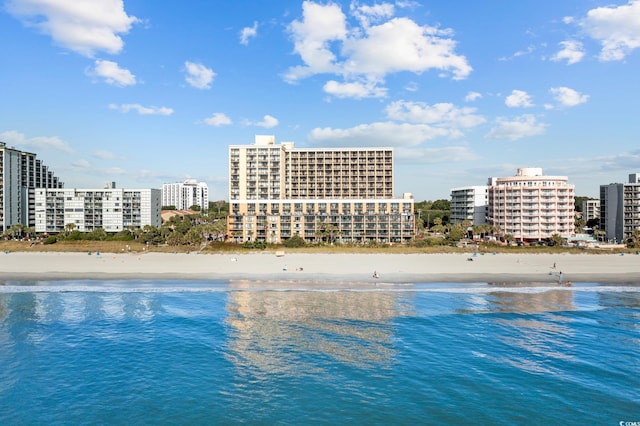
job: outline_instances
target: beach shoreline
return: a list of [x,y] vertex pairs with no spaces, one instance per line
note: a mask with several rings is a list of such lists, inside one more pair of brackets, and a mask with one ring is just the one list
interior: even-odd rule
[[263,253],[222,254],[174,253],[122,253],[12,252],[0,254],[0,281],[87,280],[126,280],[137,279],[160,280],[227,280],[261,282],[347,282],[351,283],[480,282],[530,282],[556,284],[560,282],[591,282],[640,283],[640,256],[615,254],[507,254],[503,253],[391,254],[377,253],[373,254]]

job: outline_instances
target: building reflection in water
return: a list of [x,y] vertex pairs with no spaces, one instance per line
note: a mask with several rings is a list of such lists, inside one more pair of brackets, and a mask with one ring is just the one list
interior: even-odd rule
[[[495,287],[497,291],[489,293],[491,297],[491,310],[499,312],[537,313],[548,312],[575,310],[574,301],[574,295],[573,291],[560,289],[546,290],[538,292],[500,291],[500,287],[506,287],[501,284],[489,283],[489,287]],[[509,283],[508,288],[536,288],[536,283]],[[543,286],[548,286],[548,283],[542,283]]]
[[[570,342],[574,332],[572,328],[567,325],[570,319],[557,313],[576,310],[574,302],[574,292],[570,290],[554,289],[537,292],[497,291],[489,293],[490,312],[513,313],[517,316],[500,316],[496,321],[498,326],[511,328],[511,331],[500,333],[502,343],[522,351],[505,351],[505,356],[495,360],[501,363],[508,363],[518,368],[529,372],[553,374],[555,361],[571,359],[573,346]],[[531,283],[523,284],[509,284],[509,287],[537,287]],[[511,353],[520,355],[507,356]],[[498,287],[501,285],[489,284]]]
[[264,373],[276,373],[303,374],[316,370],[318,357],[327,357],[344,364],[361,367],[374,365],[382,368],[390,364],[394,351],[392,340],[393,331],[392,320],[405,314],[404,304],[400,301],[397,293],[388,292],[320,291],[266,291],[242,290],[243,284],[237,282],[236,289],[229,294],[227,307],[228,313],[227,322],[230,328],[229,345],[229,357],[236,367],[256,369]]

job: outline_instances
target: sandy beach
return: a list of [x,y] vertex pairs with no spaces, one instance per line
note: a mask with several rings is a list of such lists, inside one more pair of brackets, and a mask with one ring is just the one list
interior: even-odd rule
[[[0,282],[13,280],[114,279],[178,279],[209,280],[214,279],[259,281],[354,282],[388,282],[392,283],[413,282],[529,282],[552,283],[560,281],[591,282],[640,283],[640,254],[506,254],[500,253],[472,254],[324,254],[278,253],[225,254],[105,253],[100,254],[92,253],[12,252],[0,254]],[[378,273],[379,278],[373,278],[374,271]]]

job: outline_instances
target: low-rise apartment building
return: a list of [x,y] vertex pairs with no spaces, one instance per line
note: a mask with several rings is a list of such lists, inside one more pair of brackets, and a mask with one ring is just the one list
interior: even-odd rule
[[455,188],[451,189],[451,215],[450,219],[451,223],[462,223],[467,220],[474,226],[482,225],[487,223],[488,205],[488,186],[471,186]]
[[589,199],[582,202],[582,216],[584,220],[588,222],[589,220],[599,219],[600,215],[600,199]]
[[126,189],[111,187],[100,189],[55,189],[39,188],[35,189],[35,231],[41,233],[58,233],[67,229],[67,225],[72,224],[72,229],[84,232],[90,232],[100,228],[107,232],[117,232],[131,228],[142,228],[147,225],[161,227],[161,191],[157,189]]

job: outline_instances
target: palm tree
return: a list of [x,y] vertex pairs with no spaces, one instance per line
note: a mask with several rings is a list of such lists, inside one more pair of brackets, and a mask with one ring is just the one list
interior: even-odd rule
[[76,228],[76,224],[74,223],[67,223],[65,226],[65,232],[66,234],[70,234]]

